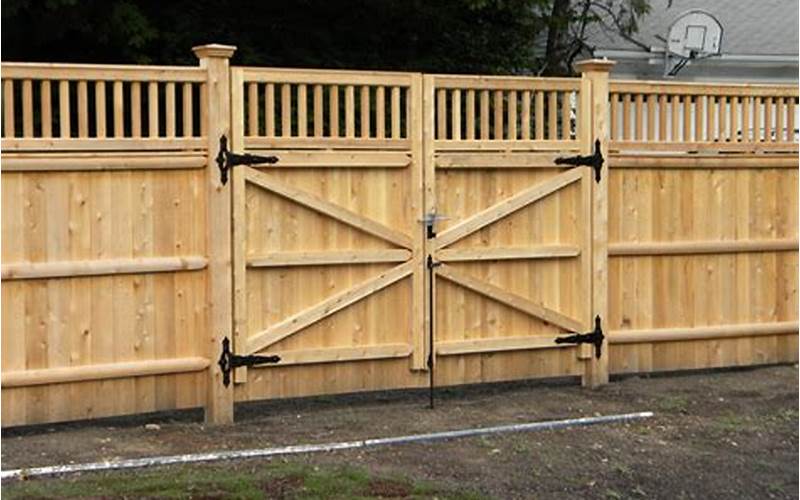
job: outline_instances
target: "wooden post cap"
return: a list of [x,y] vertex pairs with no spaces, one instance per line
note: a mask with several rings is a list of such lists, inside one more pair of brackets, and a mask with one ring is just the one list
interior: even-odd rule
[[203,59],[201,58],[215,57],[230,58],[236,50],[237,46],[218,44],[207,44],[193,47],[192,50],[198,58]]
[[617,62],[606,59],[586,59],[574,63],[575,70],[579,72],[597,71],[610,72],[611,69]]

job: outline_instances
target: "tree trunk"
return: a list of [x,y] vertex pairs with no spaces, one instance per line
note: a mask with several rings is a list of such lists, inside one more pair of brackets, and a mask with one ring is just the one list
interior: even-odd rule
[[554,0],[548,25],[548,34],[546,48],[544,75],[551,76],[563,76],[571,74],[571,70],[568,66],[566,55],[569,22],[570,6],[570,0]]

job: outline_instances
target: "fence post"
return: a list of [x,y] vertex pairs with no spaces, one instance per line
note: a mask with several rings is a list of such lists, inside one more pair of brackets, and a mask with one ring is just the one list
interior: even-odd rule
[[599,140],[602,154],[605,159],[603,163],[600,183],[591,181],[591,246],[592,250],[591,265],[591,318],[598,316],[602,319],[602,326],[606,334],[599,359],[592,353],[586,357],[585,370],[582,381],[584,386],[595,387],[609,383],[608,358],[609,354],[607,338],[608,326],[608,193],[608,150],[609,132],[608,103],[609,99],[608,76],[615,63],[607,60],[591,59],[575,63],[575,69],[581,72],[581,108],[583,115],[579,118],[582,125],[579,131],[582,152],[586,154],[593,152],[595,140]]
[[207,325],[210,343],[207,347],[208,356],[212,361],[209,370],[205,419],[207,423],[224,424],[233,422],[233,386],[224,387],[220,370],[215,362],[220,353],[221,340],[232,335],[231,183],[222,186],[215,161],[221,135],[230,136],[230,85],[229,60],[237,47],[215,44],[193,47],[201,68],[205,68],[208,72],[205,87],[205,108],[201,109],[201,120],[205,125],[208,153],[206,172],[207,213],[206,242],[208,257],[207,282]]

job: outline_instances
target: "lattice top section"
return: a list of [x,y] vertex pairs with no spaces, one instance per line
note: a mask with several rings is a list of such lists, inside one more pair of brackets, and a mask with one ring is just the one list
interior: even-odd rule
[[579,109],[580,79],[436,75],[431,77],[435,93],[435,136],[437,141],[445,141],[456,147],[481,141],[538,142],[571,142],[576,140]]
[[233,68],[234,89],[241,88],[245,142],[247,147],[298,147],[322,145],[349,147],[408,147],[412,125],[411,121],[413,99],[411,98],[413,74],[405,73]]
[[204,90],[207,74],[204,69],[187,67],[4,63],[2,67],[3,150],[138,149],[191,149],[204,147],[204,142],[200,139],[205,133],[201,112],[204,107]]
[[796,141],[798,90],[796,86],[758,85],[734,85],[651,82],[611,81],[610,86],[610,122],[611,140],[629,142],[711,143],[733,145],[737,143],[791,143]]

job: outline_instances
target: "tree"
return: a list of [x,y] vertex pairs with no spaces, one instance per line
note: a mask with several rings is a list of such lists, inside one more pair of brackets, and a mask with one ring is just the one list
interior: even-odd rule
[[622,28],[635,31],[635,20],[647,0],[497,0],[296,0],[292,2],[232,0],[180,0],[168,1],[142,0],[4,0],[2,14],[3,60],[31,61],[162,64],[195,64],[189,47],[208,42],[228,43],[239,46],[233,63],[266,66],[370,69],[455,73],[570,74],[572,62],[585,48],[586,26],[608,20],[603,10],[614,13]]

